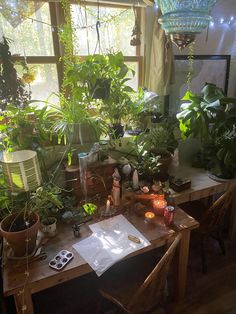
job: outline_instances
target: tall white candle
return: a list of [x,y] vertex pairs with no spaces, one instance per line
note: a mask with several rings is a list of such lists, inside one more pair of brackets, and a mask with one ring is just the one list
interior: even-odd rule
[[105,212],[108,213],[110,210],[110,200],[108,199],[106,203],[106,208]]

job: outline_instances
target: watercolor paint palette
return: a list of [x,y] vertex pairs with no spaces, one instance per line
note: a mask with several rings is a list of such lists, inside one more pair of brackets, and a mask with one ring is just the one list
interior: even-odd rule
[[49,266],[54,269],[56,270],[60,270],[64,268],[70,261],[74,256],[72,252],[66,250],[62,250],[49,262]]

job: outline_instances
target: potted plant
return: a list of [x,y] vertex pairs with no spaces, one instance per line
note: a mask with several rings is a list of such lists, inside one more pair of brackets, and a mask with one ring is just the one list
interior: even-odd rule
[[66,73],[66,77],[63,84],[70,90],[70,93],[75,101],[79,99],[82,104],[86,104],[86,110],[91,113],[93,107],[93,113],[95,113],[96,117],[103,116],[106,123],[109,124],[111,137],[122,137],[124,132],[124,127],[122,124],[133,119],[133,117],[138,115],[141,110],[141,103],[135,100],[136,95],[135,91],[126,83],[130,80],[129,75],[134,75],[134,71],[127,66],[124,61],[123,53],[119,52],[112,54],[88,56],[83,60],[70,67]]
[[[154,126],[149,130],[147,130],[138,136],[136,140],[137,146],[138,158],[140,162],[139,169],[140,173],[146,173],[150,176],[155,180],[166,181],[168,178],[168,169],[172,160],[172,155],[177,147],[178,146],[178,142],[175,137],[174,133],[175,123],[174,119],[171,117],[165,117],[162,122]],[[141,168],[144,166],[143,170]]]
[[188,91],[182,99],[188,101],[182,104],[180,113],[177,114],[177,118],[179,119],[181,132],[184,139],[189,137],[200,138],[201,150],[192,164],[202,167],[204,167],[209,170],[215,175],[222,178],[231,178],[234,176],[236,168],[235,163],[235,129],[236,107],[236,98],[226,97],[223,91],[214,84],[206,84],[201,93],[201,95],[196,95]]
[[39,227],[39,215],[32,208],[27,194],[25,193],[15,196],[10,195],[8,191],[1,190],[0,193],[1,205],[4,205],[3,210],[5,210],[5,215],[1,214],[3,219],[0,224],[0,232],[2,236],[6,239],[10,246],[12,250],[12,254],[16,257],[20,257],[32,254],[34,252],[36,245],[36,240]]
[[87,103],[81,99],[71,99],[67,97],[60,93],[60,101],[59,105],[49,104],[50,109],[45,112],[45,120],[47,120],[49,124],[49,130],[53,136],[53,134],[57,136],[58,140],[58,145],[63,143],[66,147],[69,163],[71,165],[72,155],[72,149],[74,144],[80,144],[96,142],[99,138],[105,127],[100,118],[95,117],[90,115],[87,109]]
[[74,64],[72,68],[69,69],[67,73],[67,77],[65,81],[65,86],[71,86],[74,91],[79,91],[81,88],[85,93],[88,99],[90,97],[93,99],[103,99],[109,97],[110,91],[111,79],[114,69],[111,67],[110,62],[111,56],[116,60],[116,55],[93,55],[89,55],[79,62]]
[[58,216],[59,212],[63,207],[63,204],[60,198],[61,190],[57,186],[48,184],[40,187],[34,192],[32,192],[30,198],[31,206],[37,210],[39,214],[41,223],[41,228],[47,237],[52,237],[56,235],[56,225],[57,221],[56,217]]

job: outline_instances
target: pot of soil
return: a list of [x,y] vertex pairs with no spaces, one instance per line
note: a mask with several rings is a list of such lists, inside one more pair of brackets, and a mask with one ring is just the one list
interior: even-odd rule
[[166,152],[161,154],[161,158],[158,161],[162,164],[159,167],[159,171],[155,179],[160,181],[163,182],[167,181],[169,177],[169,173],[168,172],[172,159],[172,154],[170,152]]
[[112,124],[114,125],[110,126],[110,137],[111,139],[115,139],[123,137],[124,133],[124,126],[123,126],[120,124]]
[[35,249],[38,230],[39,228],[39,216],[35,213],[31,213],[27,221],[25,220],[24,213],[15,213],[7,216],[1,221],[0,226],[0,231],[1,235],[5,238],[12,249],[15,257],[21,257],[29,255],[33,253]]
[[56,229],[57,225],[56,227],[57,219],[54,217],[49,217],[47,218],[42,220],[41,223],[41,227],[42,231],[45,235],[47,237],[54,237],[56,234]]

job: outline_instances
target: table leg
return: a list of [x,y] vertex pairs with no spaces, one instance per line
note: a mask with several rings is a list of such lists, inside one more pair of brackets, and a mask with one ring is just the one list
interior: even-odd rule
[[18,293],[17,292],[14,296],[15,303],[17,314],[33,314],[34,312],[32,298],[31,293],[28,287],[25,287],[23,293],[21,289]]
[[177,272],[177,285],[176,283],[177,290],[176,294],[177,302],[180,303],[184,300],[185,295],[186,291],[187,277],[187,271],[189,252],[190,233],[191,231],[189,230],[182,230],[181,232],[182,236],[179,247],[177,259],[177,263],[178,267]]

